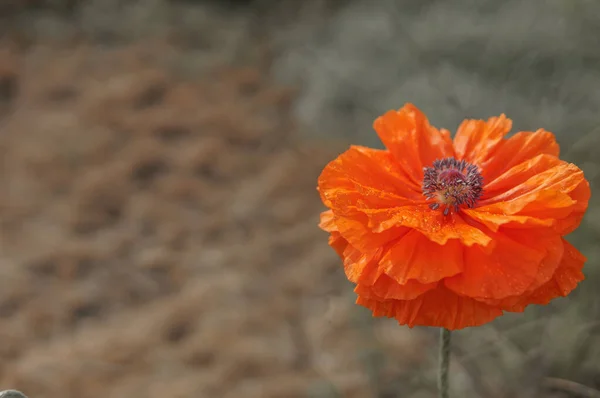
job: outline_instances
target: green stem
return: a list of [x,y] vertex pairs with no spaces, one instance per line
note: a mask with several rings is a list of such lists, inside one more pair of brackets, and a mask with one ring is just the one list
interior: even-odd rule
[[451,335],[450,330],[443,328],[440,331],[439,354],[438,383],[439,394],[439,398],[449,398],[449,379],[448,375],[449,371],[450,351]]

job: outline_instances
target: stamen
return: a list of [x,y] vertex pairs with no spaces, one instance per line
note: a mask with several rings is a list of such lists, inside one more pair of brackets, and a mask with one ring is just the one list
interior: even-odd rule
[[432,210],[436,210],[444,206],[443,215],[448,215],[451,210],[458,212],[461,206],[473,207],[483,194],[483,179],[476,166],[463,160],[459,161],[452,157],[434,161],[432,167],[425,167],[422,189],[424,196],[429,200],[435,200],[428,205]]

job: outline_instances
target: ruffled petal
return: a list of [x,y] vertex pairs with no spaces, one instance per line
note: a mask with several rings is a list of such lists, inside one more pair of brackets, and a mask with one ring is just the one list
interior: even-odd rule
[[484,225],[494,232],[497,232],[500,228],[502,226],[519,229],[523,229],[543,227],[553,227],[557,222],[553,219],[541,219],[536,217],[516,215],[496,214],[477,208],[478,209],[463,209],[464,214],[471,219]]
[[491,237],[482,229],[486,228],[481,224],[476,223],[469,220],[465,220],[461,214],[452,213],[445,217],[442,212],[430,209],[428,205],[424,204],[385,209],[379,209],[368,212],[368,225],[373,231],[382,232],[395,227],[403,227],[417,230],[429,239],[437,244],[444,245],[451,239],[456,239],[468,246],[474,245],[487,246],[493,243]]
[[320,218],[319,227],[325,231],[328,232],[338,232],[338,229],[336,224],[335,223],[335,217],[333,211],[329,210],[325,211],[320,214]]
[[[321,213],[321,220],[319,227],[330,233],[328,243],[333,248],[343,261],[345,274],[350,281],[356,283],[363,281],[371,285],[384,271],[378,269],[378,264],[382,257],[383,253],[383,248],[387,243],[386,239],[382,241],[381,246],[377,240],[370,239],[366,241],[371,242],[370,250],[364,252],[359,250],[348,242],[339,231],[336,222],[335,216],[331,210]],[[366,235],[374,239],[377,234]],[[359,242],[365,242],[365,240],[358,239]]]
[[558,157],[560,151],[559,146],[553,134],[543,129],[540,129],[535,132],[519,132],[507,139],[499,142],[492,156],[480,164],[482,174],[485,182],[492,181],[509,169],[542,154]]
[[[388,243],[385,240],[380,243],[377,242],[376,234],[365,235],[370,239],[357,239],[363,250],[352,245],[337,229],[335,222],[335,218],[331,216],[332,212],[328,211],[321,214],[322,221],[320,225],[322,229],[330,229],[329,245],[333,248],[343,261],[344,271],[348,280],[354,283],[360,283],[372,286],[383,273],[383,268],[379,264],[384,254],[394,243]],[[363,249],[367,246],[367,250]]]
[[411,230],[395,243],[384,255],[379,264],[383,269],[385,274],[397,283],[402,285],[414,281],[427,284],[458,274],[463,270],[463,246],[460,241],[456,239],[450,240],[444,245],[437,244],[415,230]]
[[344,253],[344,252],[348,246],[348,244],[347,240],[342,237],[338,232],[332,232],[328,240],[328,244],[334,249],[339,256],[343,259]]
[[440,285],[436,288],[431,290],[412,300],[377,300],[358,296],[356,303],[369,309],[373,312],[373,316],[380,316],[396,319],[400,325],[407,325],[411,328],[415,326],[426,326],[441,327],[454,330],[485,324],[502,315],[502,310],[467,297],[460,296]]
[[392,226],[386,230],[376,231],[369,225],[369,219],[364,213],[355,211],[341,214],[335,214],[335,220],[337,231],[354,247],[364,253],[372,253],[396,240],[408,232],[408,228],[400,226]]
[[[366,264],[371,261],[382,252],[381,248],[386,245],[391,241],[397,238],[394,231],[388,231],[384,234],[375,234],[365,229],[361,223],[351,220],[338,220],[342,226],[342,231],[346,232],[358,245],[363,251],[360,250],[350,244],[350,243],[342,234],[336,223],[336,218],[333,211],[329,210],[321,213],[319,227],[325,231],[330,232],[328,243],[344,261],[345,269],[347,275],[350,280],[355,281],[360,277]],[[352,224],[356,224],[359,227],[347,227]],[[376,258],[376,264],[381,257],[381,255]]]
[[349,245],[345,249],[342,256],[345,274],[350,282],[356,283],[360,283],[372,286],[383,273],[383,270],[377,267],[383,253],[384,249],[380,249],[372,253],[364,253]]
[[536,246],[543,247],[545,251],[545,255],[541,262],[536,275],[532,283],[523,293],[516,296],[512,296],[501,299],[477,298],[476,299],[491,305],[496,306],[504,310],[508,310],[512,308],[520,302],[524,296],[527,296],[544,285],[553,278],[564,256],[565,248],[562,237],[542,229],[537,230],[525,231],[511,231],[511,237],[523,244],[534,247]]
[[370,227],[367,212],[375,211],[379,208],[406,204],[423,203],[424,199],[418,188],[411,187],[407,180],[398,172],[398,168],[390,152],[354,146],[326,166],[320,176],[318,189],[326,206],[330,207],[331,211],[322,216],[320,227],[329,232],[336,231],[356,249],[368,255],[394,239],[398,238],[403,232],[402,228],[393,226],[385,230],[375,231]]
[[498,117],[491,117],[488,121],[480,120],[466,120],[462,122],[458,129],[454,138],[454,147],[456,152],[456,156],[459,160],[463,160],[481,167],[492,155],[502,141],[504,137],[512,128],[512,121],[503,114]]
[[398,284],[395,280],[384,274],[377,279],[373,285],[362,284],[358,284],[354,291],[360,296],[366,298],[378,300],[396,299],[397,300],[409,300],[414,299],[426,292],[435,288],[438,284],[437,282],[429,283],[421,283],[415,280],[410,280],[403,284]]
[[374,232],[368,225],[368,219],[365,214],[357,211],[350,212],[346,212],[344,216],[338,216],[331,209],[321,213],[319,227],[323,230],[332,234],[330,238],[330,245],[335,244],[339,246],[343,246],[343,244],[337,241],[342,238],[350,244],[356,249],[367,255],[371,255],[385,245],[401,236],[409,230],[401,227],[392,228],[379,232]]
[[404,204],[424,203],[420,186],[415,185],[403,175],[393,157],[388,151],[378,150],[357,146],[353,146],[325,167],[318,179],[318,189],[324,204],[333,210],[349,208],[349,206],[368,209],[375,208],[397,206]]
[[547,254],[545,245],[546,241],[531,239],[524,240],[525,234],[515,232],[511,233],[500,233],[494,234],[493,239],[496,244],[493,250],[487,252],[476,246],[465,248],[464,259],[464,272],[444,280],[444,284],[450,289],[458,294],[474,298],[489,299],[501,299],[522,294],[535,282],[540,271],[541,263]]
[[484,185],[484,194],[480,203],[483,205],[516,199],[525,194],[553,188],[557,191],[565,191],[559,187],[564,179],[578,177],[580,181],[583,176],[581,170],[574,165],[561,160],[553,156],[543,154],[534,157],[511,168],[492,181],[488,182]]
[[415,106],[411,104],[407,104],[398,111],[389,111],[375,120],[373,126],[383,143],[390,151],[407,176],[416,185],[420,187],[423,177],[423,167],[431,165],[434,160],[454,156],[454,151],[450,134],[447,130],[439,130],[431,125],[425,115]]
[[540,155],[514,167],[484,187],[485,191],[484,197],[476,208],[463,210],[466,216],[485,225],[493,231],[497,231],[500,226],[515,228],[546,227],[554,226],[555,230],[563,235],[565,231],[572,231],[579,223],[583,214],[587,208],[590,195],[589,185],[585,179],[582,171],[574,165],[567,163],[549,155]]
[[560,235],[564,236],[571,233],[579,226],[588,207],[589,201],[591,197],[591,189],[588,181],[584,179],[574,190],[569,193],[570,197],[575,200],[575,204],[571,208],[571,213],[566,217],[556,220],[555,229]]
[[529,294],[522,297],[511,307],[505,310],[515,312],[522,312],[530,304],[546,305],[552,300],[559,297],[566,297],[570,292],[574,290],[581,281],[585,279],[582,269],[587,259],[574,247],[570,243],[563,239],[564,253],[561,261],[552,278],[547,282]]

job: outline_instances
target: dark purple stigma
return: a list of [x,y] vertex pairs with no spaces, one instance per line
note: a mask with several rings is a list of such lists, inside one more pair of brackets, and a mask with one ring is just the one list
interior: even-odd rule
[[469,163],[463,160],[459,161],[452,157],[434,161],[432,167],[425,167],[422,188],[424,196],[429,200],[435,201],[428,206],[434,210],[444,207],[443,214],[447,216],[452,209],[457,213],[462,205],[472,208],[481,197],[483,193],[483,178],[475,165]]

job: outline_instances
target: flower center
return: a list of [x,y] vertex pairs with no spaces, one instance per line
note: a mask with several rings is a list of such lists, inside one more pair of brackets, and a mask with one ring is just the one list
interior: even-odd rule
[[444,206],[443,214],[447,216],[452,209],[457,213],[461,205],[465,205],[472,208],[483,193],[483,179],[476,166],[463,160],[459,161],[452,157],[434,161],[432,167],[425,167],[422,187],[423,195],[429,200],[435,201],[428,206],[434,210]]

